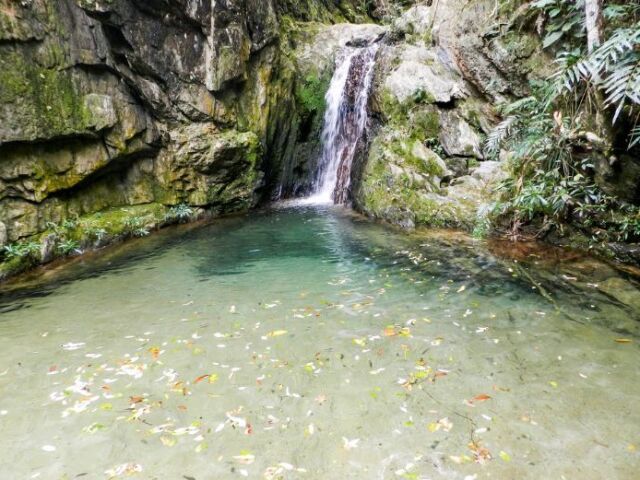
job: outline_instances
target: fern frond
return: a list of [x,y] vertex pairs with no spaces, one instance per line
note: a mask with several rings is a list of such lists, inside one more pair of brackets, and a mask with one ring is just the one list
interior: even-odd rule
[[640,144],[640,125],[639,125],[632,129],[630,133],[629,138],[629,148],[632,148],[637,145]]
[[498,124],[489,134],[485,142],[485,152],[491,156],[496,155],[499,151],[501,146],[510,134],[515,123],[517,122],[518,118],[512,115],[508,117]]

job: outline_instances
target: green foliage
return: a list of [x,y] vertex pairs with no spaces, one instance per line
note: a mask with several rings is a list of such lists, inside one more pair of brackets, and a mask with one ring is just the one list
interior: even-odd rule
[[586,144],[581,116],[564,116],[556,108],[561,105],[561,99],[556,98],[552,84],[546,84],[535,90],[533,95],[501,108],[506,118],[488,138],[486,148],[488,152],[495,152],[498,145],[507,148],[512,154],[508,165],[510,176],[497,187],[500,197],[492,213],[493,217],[508,218],[515,231],[522,225],[541,220],[541,233],[553,227],[560,229],[570,223],[580,228],[602,230],[599,241],[610,240],[621,241],[636,240],[640,238],[640,209],[620,201],[604,193],[593,181],[594,167],[591,156],[583,154],[580,146]]
[[178,205],[171,207],[165,216],[165,221],[174,222],[184,223],[188,222],[194,213],[193,209],[188,205],[183,203]]
[[629,114],[640,105],[640,22],[626,28],[620,28],[613,32],[612,36],[589,55],[579,60],[565,56],[560,57],[564,67],[555,77],[559,88],[570,93],[575,91],[581,84],[592,85],[606,94],[606,105],[615,108],[613,120],[614,124],[625,108]]
[[32,242],[21,242],[4,246],[3,250],[3,254],[6,260],[10,260],[16,258],[22,258],[33,257],[39,254],[41,247],[40,243]]
[[64,255],[66,256],[70,255],[74,253],[81,253],[80,246],[78,242],[74,240],[70,239],[66,239],[57,245],[57,249]]
[[538,0],[533,2],[531,8],[536,12],[542,14],[546,17],[545,34],[543,41],[543,48],[547,48],[560,45],[569,46],[580,42],[586,35],[586,31],[584,17],[584,0],[569,1],[563,0]]
[[[560,67],[559,72],[547,81],[532,85],[532,95],[499,108],[504,120],[488,135],[484,151],[495,158],[502,147],[510,152],[509,177],[498,188],[500,197],[490,216],[494,219],[508,219],[515,234],[523,224],[540,225],[540,234],[552,228],[563,229],[568,223],[587,232],[597,232],[593,241],[640,241],[640,209],[606,194],[594,181],[596,157],[607,158],[611,147],[603,136],[609,132],[599,130],[593,116],[601,114],[602,97],[605,107],[611,107],[611,123],[615,122],[621,115],[631,120],[640,103],[640,23],[637,18],[640,8],[636,2],[632,5],[608,2],[604,12],[608,22],[607,40],[589,55],[585,53],[584,1],[537,0],[530,7],[545,20],[542,30],[543,48],[554,48]],[[630,148],[640,143],[640,128],[636,125],[630,132]]]
[[296,98],[298,103],[302,109],[304,114],[323,112],[325,108],[325,95],[329,86],[330,79],[325,76],[323,77],[308,75],[296,90]]
[[149,236],[150,232],[145,223],[144,218],[135,216],[134,217],[130,217],[125,220],[124,225],[125,232],[130,235],[136,237],[140,237]]

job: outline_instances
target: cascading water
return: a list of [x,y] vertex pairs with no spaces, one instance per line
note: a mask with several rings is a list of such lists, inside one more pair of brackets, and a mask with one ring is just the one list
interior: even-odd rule
[[379,46],[374,44],[364,48],[348,48],[343,51],[337,62],[337,67],[326,95],[327,109],[325,113],[322,137],[322,153],[313,182],[311,200],[318,203],[330,203],[343,204],[347,202],[351,180],[352,163],[367,123],[368,116],[367,107],[373,78],[376,54]]

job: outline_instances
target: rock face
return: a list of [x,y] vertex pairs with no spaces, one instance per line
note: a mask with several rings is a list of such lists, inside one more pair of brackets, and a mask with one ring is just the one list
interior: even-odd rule
[[371,107],[372,120],[369,138],[370,148],[360,161],[361,169],[353,174],[356,178],[353,198],[356,208],[371,216],[406,227],[412,227],[419,224],[462,228],[472,230],[486,224],[486,214],[495,198],[494,188],[506,175],[500,162],[486,160],[483,150],[484,137],[491,129],[496,117],[493,107],[494,101],[525,93],[527,77],[541,71],[532,67],[539,58],[539,45],[525,35],[511,39],[500,38],[486,29],[495,23],[495,3],[488,1],[471,2],[451,0],[430,5],[422,3],[408,9],[394,21],[380,51]]
[[54,0],[0,1],[0,160],[0,218],[3,242],[18,242],[46,231],[50,225],[112,207],[158,203],[168,206],[185,203],[222,212],[247,208],[255,203],[265,174],[279,167],[266,159],[291,156],[298,118],[294,102],[294,70],[283,52],[288,49],[281,18],[328,21],[361,19],[381,6],[370,5],[369,12],[357,0],[312,2],[297,0]]

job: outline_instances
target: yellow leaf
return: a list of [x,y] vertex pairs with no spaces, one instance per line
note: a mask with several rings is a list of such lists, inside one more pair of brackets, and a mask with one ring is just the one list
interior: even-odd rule
[[511,458],[509,454],[503,451],[500,451],[499,454],[500,458],[504,461],[506,462],[510,462],[511,460]]
[[429,423],[427,427],[430,432],[433,433],[439,430],[441,426],[439,423],[431,422],[433,423]]
[[632,343],[632,340],[630,339],[623,338],[614,339],[616,340],[614,341],[618,343],[625,344]]
[[285,335],[289,332],[286,330],[274,330],[276,331],[269,332],[267,335],[267,336],[272,338],[284,335]]

